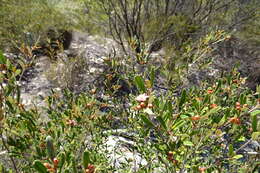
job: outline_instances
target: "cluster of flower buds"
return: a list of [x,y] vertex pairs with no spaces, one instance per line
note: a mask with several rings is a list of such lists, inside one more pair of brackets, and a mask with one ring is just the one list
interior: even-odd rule
[[94,173],[95,171],[95,166],[91,164],[89,164],[85,170],[85,173]]
[[135,108],[136,110],[140,110],[146,108],[153,108],[153,104],[149,103],[148,102],[149,96],[146,94],[142,94],[138,96],[137,96],[135,100],[139,103]]
[[57,158],[54,158],[52,162],[53,162],[53,165],[52,165],[49,163],[44,163],[44,165],[48,171],[48,172],[53,173],[55,173],[58,167],[59,161]]
[[77,122],[74,120],[69,120],[71,119],[67,120],[66,124],[70,126],[72,126],[72,127],[77,125]]
[[178,164],[178,162],[175,158],[174,160],[174,155],[172,151],[169,151],[167,154],[167,159],[173,163],[174,164]]
[[201,119],[202,118],[198,115],[194,115],[196,116],[192,116],[191,119],[192,121],[196,121]]
[[229,119],[229,121],[230,123],[240,125],[241,124],[241,120],[237,117],[233,117]]

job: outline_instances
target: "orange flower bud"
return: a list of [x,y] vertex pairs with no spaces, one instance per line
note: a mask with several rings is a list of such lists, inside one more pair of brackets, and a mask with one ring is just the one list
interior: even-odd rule
[[212,89],[208,89],[207,92],[208,94],[212,94],[214,91]]
[[91,94],[95,94],[96,93],[96,89],[91,89],[90,92]]
[[173,152],[171,151],[170,150],[167,154],[167,158],[169,161],[173,161],[174,160],[173,157]]
[[198,101],[202,101],[203,99],[204,98],[199,97],[194,98]]
[[91,103],[87,103],[85,106],[88,108],[91,108],[92,106],[92,104]]
[[236,102],[235,104],[236,106],[240,106],[241,105],[240,102]]
[[204,167],[200,167],[199,170],[200,173],[205,173],[206,168]]
[[45,163],[43,164],[47,169],[51,169],[52,168],[50,164],[49,163]]
[[240,125],[241,123],[240,119],[236,117],[231,117],[233,118],[230,118],[229,122],[233,124],[235,124]]
[[232,81],[234,84],[238,84],[239,82],[240,81],[236,79]]
[[240,106],[236,106],[236,110],[241,110],[241,107]]
[[66,124],[72,126],[76,126],[77,124],[78,123],[74,120],[67,120]]
[[95,166],[91,164],[90,163],[85,171],[85,173],[94,173],[95,171]]
[[196,116],[192,116],[191,119],[193,121],[201,120],[199,119],[202,118],[198,115],[194,115]]
[[140,104],[141,108],[145,108],[146,107],[146,103],[145,102],[141,102]]
[[243,108],[247,108],[248,106],[248,104],[243,104]]
[[217,106],[217,104],[211,104],[210,107],[212,108],[216,108]]
[[149,103],[148,106],[148,108],[153,108],[153,104]]
[[57,172],[56,171],[56,169],[55,168],[52,168],[48,169],[48,172],[53,173]]
[[134,108],[137,110],[141,110],[142,109],[141,105],[138,105]]
[[225,38],[225,40],[230,40],[231,38],[230,34],[229,36],[228,34]]

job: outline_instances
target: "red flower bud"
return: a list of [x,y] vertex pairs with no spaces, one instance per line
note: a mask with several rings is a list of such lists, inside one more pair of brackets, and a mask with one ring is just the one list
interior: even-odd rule
[[57,167],[57,166],[59,162],[60,161],[56,158],[54,158],[53,161],[55,167]]
[[43,164],[47,169],[51,169],[52,168],[50,164],[49,163],[45,163]]

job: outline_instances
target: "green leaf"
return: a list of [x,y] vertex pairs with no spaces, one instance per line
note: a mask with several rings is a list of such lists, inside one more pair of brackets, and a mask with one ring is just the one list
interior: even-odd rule
[[144,80],[141,76],[136,76],[135,79],[135,83],[139,91],[145,93],[146,91]]
[[257,114],[254,114],[251,116],[252,120],[252,125],[251,123],[252,127],[253,132],[256,132],[257,130],[258,121]]
[[186,119],[190,117],[190,116],[186,114],[183,114],[181,115],[180,116],[181,119]]
[[186,122],[182,120],[180,121],[179,121],[173,125],[172,129],[174,130],[179,128],[186,124]]
[[86,149],[83,153],[83,165],[85,169],[87,168],[90,163],[90,154]]
[[154,125],[148,117],[142,114],[140,114],[140,117],[145,124],[150,127],[154,127]]
[[229,147],[229,155],[230,157],[234,155],[234,149],[232,144],[230,144]]
[[210,99],[210,96],[208,95],[207,94],[203,101],[203,104],[205,104],[209,103]]
[[167,110],[168,106],[168,104],[166,100],[163,105],[162,112],[163,110],[163,112]]
[[13,91],[15,88],[13,85],[8,85],[8,89],[5,95],[7,96],[11,95]]
[[154,85],[155,77],[155,69],[153,66],[150,70],[150,77],[151,85],[153,86]]
[[7,60],[4,56],[2,51],[0,51],[0,64],[6,64],[6,60]]
[[253,132],[251,138],[252,136],[252,139],[257,141],[260,135],[260,132]]
[[247,139],[243,136],[240,137],[236,140],[240,142],[245,142],[246,140]]
[[221,88],[222,82],[221,80],[218,80],[217,85],[216,89],[215,87],[215,92],[218,91],[219,88]]
[[218,126],[221,126],[226,122],[227,118],[226,114],[225,114],[218,123]]
[[260,115],[260,110],[256,110],[250,113],[252,115],[250,116]]
[[164,119],[160,116],[159,115],[156,119],[159,121],[161,126],[166,130],[167,130],[167,127]]
[[212,109],[211,109],[204,115],[202,116],[208,117],[208,116],[217,112],[222,108],[219,106],[217,107],[216,107]]
[[245,104],[246,102],[246,95],[244,93],[240,95],[239,101],[241,105]]
[[183,90],[181,94],[181,97],[179,101],[179,110],[181,108],[186,101],[187,97],[187,95],[186,90]]
[[55,152],[54,149],[53,140],[51,136],[47,136],[46,139],[46,146],[49,158],[50,158],[52,161],[55,156]]
[[232,158],[237,160],[244,157],[242,156],[244,155],[238,154],[240,155],[236,155],[232,157]]
[[72,163],[73,173],[77,173],[76,162],[75,158],[73,156],[71,160]]
[[15,76],[19,76],[17,75],[21,74],[22,71],[20,69],[16,69],[18,70],[15,70]]
[[46,168],[39,160],[35,160],[33,163],[33,167],[40,173],[48,173]]
[[14,113],[14,109],[10,99],[9,100],[9,96],[7,101],[6,99],[6,103],[10,110],[10,111]]
[[171,115],[173,113],[173,109],[172,104],[170,101],[167,102],[168,106],[168,110],[170,113]]
[[16,99],[17,103],[20,103],[20,98],[21,94],[20,87],[16,87],[17,94],[17,98]]
[[58,167],[60,168],[60,173],[61,171],[61,170],[65,162],[65,159],[66,157],[64,152],[62,152],[58,155],[59,161]]
[[192,104],[195,109],[199,112],[200,108],[200,106],[199,102],[195,100]]
[[186,146],[190,146],[190,147],[194,145],[191,141],[185,141],[182,143]]

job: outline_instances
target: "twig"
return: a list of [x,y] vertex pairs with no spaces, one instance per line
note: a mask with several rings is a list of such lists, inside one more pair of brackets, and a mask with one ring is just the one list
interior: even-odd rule
[[[8,154],[10,153],[10,151],[7,145],[6,144],[2,134],[1,133],[1,137],[4,148],[7,150]],[[9,155],[9,156],[10,158],[16,173],[20,173],[19,172],[17,168],[14,160],[13,157]]]
[[247,146],[252,140],[251,138],[249,141],[248,141],[235,151],[236,154],[239,150],[240,150]]

